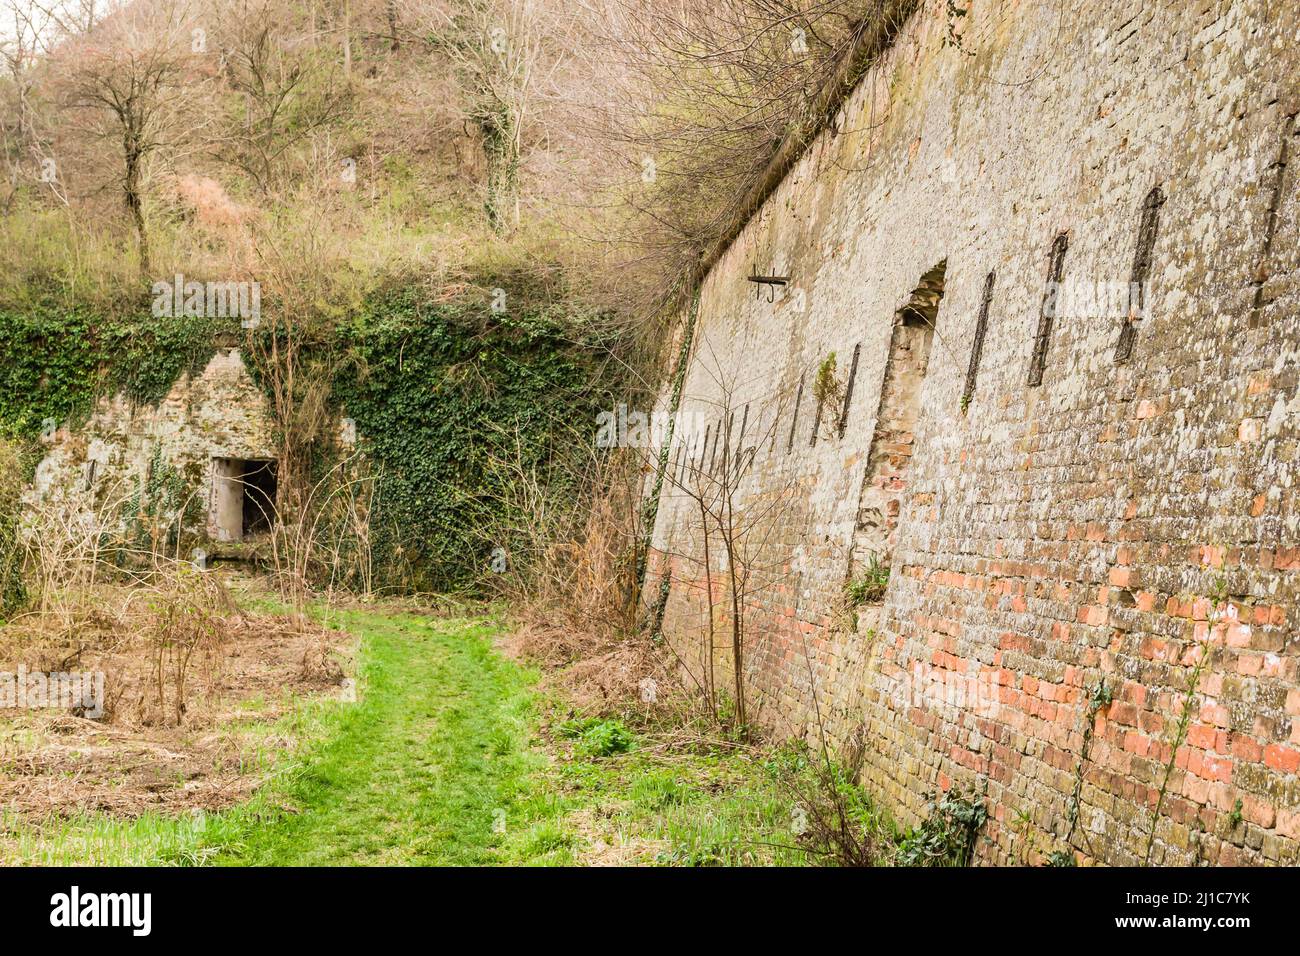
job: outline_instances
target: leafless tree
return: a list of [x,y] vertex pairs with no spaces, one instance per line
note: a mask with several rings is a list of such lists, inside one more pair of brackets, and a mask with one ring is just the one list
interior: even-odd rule
[[547,71],[554,68],[558,56],[551,45],[541,3],[527,0],[402,0],[413,35],[423,40],[430,49],[446,59],[459,76],[465,99],[465,117],[479,132],[487,165],[487,178],[484,208],[488,223],[495,233],[508,235],[518,227],[520,216],[520,172],[526,128],[532,119],[537,86]]
[[141,273],[151,268],[146,189],[155,159],[186,137],[193,137],[202,120],[190,110],[196,85],[203,78],[195,54],[201,51],[197,23],[186,0],[155,0],[120,7],[88,33],[69,38],[56,51],[64,104],[80,123],[79,132],[93,144],[109,145],[120,161],[116,181],[134,231]]
[[38,80],[42,57],[48,53],[50,40],[60,31],[62,8],[49,8],[23,0],[5,0],[0,12],[4,25],[0,29],[0,53],[7,82],[4,91],[7,100],[0,115],[0,144],[6,165],[9,190],[4,203],[6,209],[10,210],[24,181],[36,180],[48,188],[59,201],[66,204],[67,198],[59,183],[51,149],[48,111]]
[[[711,398],[694,402],[695,409],[707,409],[715,424],[700,435],[698,427],[679,441],[679,453],[669,461],[666,492],[680,495],[691,503],[682,511],[695,517],[683,530],[686,536],[666,557],[691,572],[673,585],[702,590],[706,621],[699,654],[700,674],[695,678],[713,715],[720,714],[717,680],[718,650],[723,648],[731,680],[730,692],[737,728],[746,733],[753,718],[747,691],[749,663],[748,624],[773,589],[789,582],[789,556],[774,548],[774,537],[782,529],[782,517],[794,501],[794,484],[775,477],[760,490],[751,479],[760,452],[771,451],[783,401],[781,395],[768,396],[766,401],[741,403],[734,381],[712,369]],[[760,414],[759,405],[766,406],[767,415]],[[719,634],[719,616],[724,630]]]
[[591,170],[600,186],[597,202],[605,209],[601,237],[645,280],[636,305],[643,314],[657,317],[689,287],[724,240],[728,241],[778,175],[781,162],[789,162],[818,131],[834,123],[839,94],[853,87],[880,47],[878,40],[895,28],[915,1],[877,0],[589,0],[593,30],[602,52],[593,66],[611,79],[593,78],[573,89],[584,98],[585,133],[604,170]]
[[315,132],[344,118],[352,94],[331,57],[310,44],[309,24],[297,24],[273,0],[228,0],[216,9],[226,82],[239,98],[241,108],[230,129],[219,140],[219,157],[241,169],[266,197],[278,179],[288,155]]

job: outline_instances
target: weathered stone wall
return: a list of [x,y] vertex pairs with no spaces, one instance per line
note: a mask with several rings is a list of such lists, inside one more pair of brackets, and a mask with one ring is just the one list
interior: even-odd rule
[[[758,719],[781,734],[807,733],[819,711],[838,739],[863,723],[870,743],[866,783],[907,822],[920,817],[927,791],[957,784],[985,788],[992,815],[980,853],[989,862],[1016,860],[1031,827],[1043,852],[1069,845],[1086,861],[1141,863],[1167,765],[1174,759],[1150,857],[1155,863],[1300,863],[1299,533],[1295,484],[1300,423],[1300,134],[1300,5],[1250,0],[1175,3],[1087,0],[1081,4],[972,2],[961,49],[945,44],[944,3],[928,2],[703,282],[682,410],[712,422],[712,455],[695,434],[674,442],[669,469],[689,484],[718,469],[717,428],[754,459],[736,494],[740,565],[748,570],[746,675]],[[663,630],[698,666],[707,605],[697,502],[669,482],[658,510],[648,592],[672,569]],[[877,426],[893,445],[910,443],[884,604],[844,614],[843,586],[861,570],[852,554]],[[1066,235],[1062,286],[1131,281],[1144,200],[1157,185],[1163,197],[1151,259],[1146,314],[1135,322],[1131,358],[1115,361],[1126,309],[1091,309],[1074,295],[1055,298],[1041,385],[1028,385],[1055,238]],[[915,423],[876,421],[898,314],[926,274],[947,263]],[[834,350],[842,386],[858,349],[851,395],[818,417],[812,392],[818,366]],[[729,643],[725,569],[716,534],[710,550],[717,644]],[[988,273],[995,274],[975,389],[967,406],[962,397]],[[754,272],[791,277],[774,301],[745,277]],[[1190,714],[1185,743],[1172,753],[1183,710]],[[1086,725],[1096,730],[1082,762]]]
[[91,499],[109,513],[117,512],[113,502],[122,502],[143,489],[151,460],[178,472],[196,503],[200,519],[185,530],[205,538],[210,532],[213,459],[274,459],[273,421],[266,396],[252,380],[237,348],[218,349],[199,375],[184,374],[158,405],[135,406],[122,395],[100,398],[86,424],[74,428],[62,427],[50,437],[49,450],[38,466],[30,494],[34,500],[71,499],[74,505],[89,508]]

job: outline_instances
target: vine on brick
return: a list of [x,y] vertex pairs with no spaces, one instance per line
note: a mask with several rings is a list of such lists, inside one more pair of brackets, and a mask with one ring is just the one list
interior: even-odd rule
[[1074,784],[1067,807],[1067,819],[1070,825],[1064,841],[1069,844],[1077,827],[1081,802],[1081,795],[1086,765],[1089,759],[1097,716],[1113,702],[1113,689],[1108,686],[1106,679],[1102,676],[1090,691],[1083,732],[1083,739],[1074,777]]

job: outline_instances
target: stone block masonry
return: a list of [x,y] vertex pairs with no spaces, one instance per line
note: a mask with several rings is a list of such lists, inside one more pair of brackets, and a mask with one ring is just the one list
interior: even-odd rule
[[213,494],[215,468],[226,459],[268,460],[275,457],[274,423],[268,400],[250,376],[238,349],[225,348],[217,350],[199,374],[184,374],[157,406],[135,406],[123,395],[99,398],[87,422],[75,428],[61,427],[51,437],[49,449],[38,466],[29,497],[32,501],[67,500],[73,507],[87,511],[143,492],[154,460],[178,473],[204,521],[186,532],[219,539],[219,502]]
[[[1068,848],[1085,862],[1173,863],[1300,864],[1300,517],[1296,488],[1300,427],[1300,4],[1269,2],[975,2],[960,23],[961,47],[947,43],[946,3],[925,2],[703,281],[681,411],[710,416],[714,448],[673,447],[655,524],[647,594],[671,574],[662,628],[689,661],[728,667],[727,579],[715,527],[706,567],[697,502],[680,485],[717,471],[719,432],[747,464],[734,496],[751,711],[778,735],[810,734],[820,718],[836,740],[863,727],[870,745],[865,783],[906,823],[920,819],[928,791],[959,785],[985,792],[991,813],[978,858],[1000,864]],[[845,613],[845,588],[872,555],[891,569],[883,602]],[[831,351],[841,379],[818,414],[813,382]],[[755,296],[749,274],[789,276],[783,294]],[[715,648],[703,647],[712,611]],[[1113,302],[1134,281],[1144,291]]]

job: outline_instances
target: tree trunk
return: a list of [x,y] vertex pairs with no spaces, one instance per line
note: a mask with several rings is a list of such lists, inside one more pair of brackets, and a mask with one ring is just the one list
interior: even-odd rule
[[146,222],[143,210],[143,198],[141,194],[141,156],[128,145],[126,157],[126,172],[124,186],[124,201],[137,235],[137,248],[140,272],[145,275],[149,273],[151,266],[149,245]]
[[519,175],[520,153],[515,118],[503,104],[482,112],[479,123],[483,136],[483,147],[487,164],[487,187],[484,207],[489,226],[496,235],[510,235],[519,224]]

